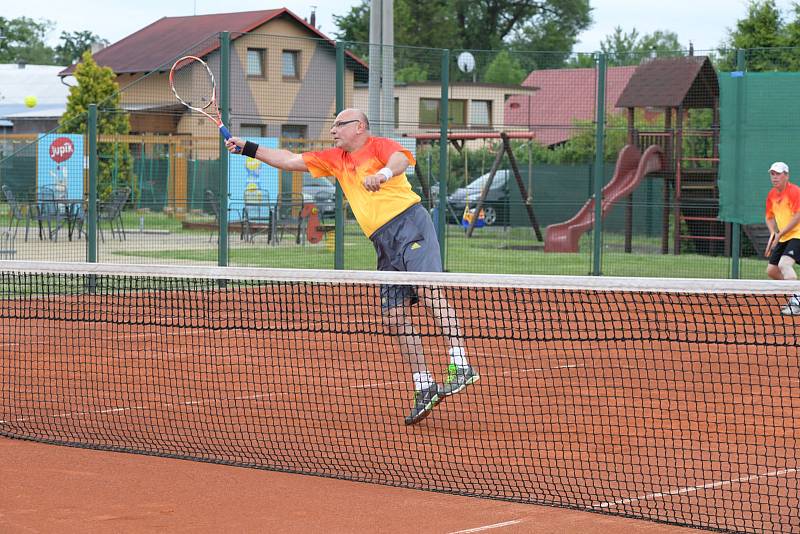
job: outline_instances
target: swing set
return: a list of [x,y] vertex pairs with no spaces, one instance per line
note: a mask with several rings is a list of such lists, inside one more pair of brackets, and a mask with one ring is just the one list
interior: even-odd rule
[[[482,188],[481,193],[473,208],[470,204],[469,194],[467,193],[465,209],[460,219],[461,225],[465,228],[467,237],[471,237],[474,229],[483,227],[487,225],[485,207],[487,195],[505,154],[507,154],[512,173],[515,179],[525,206],[528,218],[538,240],[543,243],[543,236],[532,206],[532,197],[529,193],[531,176],[531,160],[529,156],[529,187],[525,185],[520,174],[516,159],[513,153],[510,139],[526,139],[530,141],[535,138],[534,132],[515,132],[448,133],[448,140],[464,158],[464,168],[465,188],[468,184],[469,178],[467,151],[463,151],[466,141],[483,140],[485,146],[488,139],[501,139],[502,143]],[[431,141],[440,139],[440,133],[424,133],[412,136],[418,141]],[[424,194],[430,199],[429,185],[426,180],[421,180]],[[485,167],[485,152],[484,150],[481,165],[481,176]],[[417,170],[417,176],[423,177]]]

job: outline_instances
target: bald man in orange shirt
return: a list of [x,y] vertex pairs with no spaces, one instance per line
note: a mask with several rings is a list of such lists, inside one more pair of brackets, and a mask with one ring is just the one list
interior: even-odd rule
[[[797,275],[793,267],[800,257],[800,201],[800,187],[789,182],[789,169],[787,164],[783,162],[774,162],[769,169],[770,177],[773,187],[767,196],[766,205],[766,223],[770,231],[770,237],[765,253],[768,258],[767,274],[770,278],[778,280],[797,280]],[[800,315],[800,295],[794,294],[780,312],[784,315],[795,316]]]
[[[413,191],[404,171],[415,162],[413,155],[392,139],[371,136],[368,118],[359,109],[346,109],[338,114],[330,130],[336,147],[330,149],[299,154],[281,149],[271,149],[233,137],[226,142],[229,151],[255,158],[281,170],[309,172],[316,178],[332,176],[338,181],[363,232],[372,241],[377,254],[379,270],[393,271],[442,272],[438,240],[430,216],[421,204],[421,198]],[[439,290],[432,288],[419,288],[419,296],[413,287],[399,285],[381,286],[381,303],[384,318],[394,336],[398,337],[401,350],[411,369],[415,391],[414,404],[410,413],[405,419],[405,424],[415,424],[428,416],[441,399],[458,392],[478,380],[479,376],[467,360],[460,326],[453,310]],[[429,306],[449,345],[448,377],[442,385],[436,383],[426,365],[421,338],[415,331],[406,307],[417,302],[419,297]]]

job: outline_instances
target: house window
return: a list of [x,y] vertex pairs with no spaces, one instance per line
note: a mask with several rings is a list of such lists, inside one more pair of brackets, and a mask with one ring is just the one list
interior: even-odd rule
[[[421,98],[419,108],[420,126],[425,126],[429,127],[438,125],[440,122],[440,99]],[[451,100],[449,102],[449,126],[466,126],[466,100]]]
[[304,150],[305,148],[304,144],[307,137],[307,125],[299,125],[285,124],[281,126],[282,147],[292,150]]
[[451,100],[449,102],[449,126],[466,126],[466,122],[467,100]]
[[263,125],[251,124],[241,124],[239,128],[239,132],[240,136],[244,138],[253,137],[264,137],[265,133],[265,128]]
[[469,106],[469,121],[472,126],[491,126],[491,101],[485,100],[471,100]]
[[299,58],[300,52],[295,50],[283,50],[282,55],[282,76],[286,78],[299,79]]
[[246,73],[248,77],[255,77],[264,78],[266,71],[265,65],[266,55],[266,49],[261,49],[247,48],[247,56]]
[[419,120],[420,126],[436,126],[439,122],[439,99],[421,98],[419,104]]

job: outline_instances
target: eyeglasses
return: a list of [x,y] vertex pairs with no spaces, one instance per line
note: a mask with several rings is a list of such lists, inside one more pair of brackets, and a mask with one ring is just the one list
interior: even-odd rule
[[331,129],[339,129],[348,124],[355,122],[360,122],[360,119],[352,119],[354,120],[341,121],[337,121],[332,124]]

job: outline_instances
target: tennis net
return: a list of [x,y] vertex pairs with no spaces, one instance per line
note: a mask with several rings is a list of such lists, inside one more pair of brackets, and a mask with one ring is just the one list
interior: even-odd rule
[[[797,459],[800,435],[799,317],[780,314],[797,283],[571,277],[536,277],[63,264],[4,262],[0,269],[0,435],[76,446],[176,457],[564,507],[707,528],[753,532],[800,532]],[[433,379],[444,383],[450,361],[447,351],[457,337],[480,380],[436,404],[428,418],[405,425],[414,400],[410,360],[424,360]],[[424,302],[414,306],[383,309],[381,301],[411,283]]]

